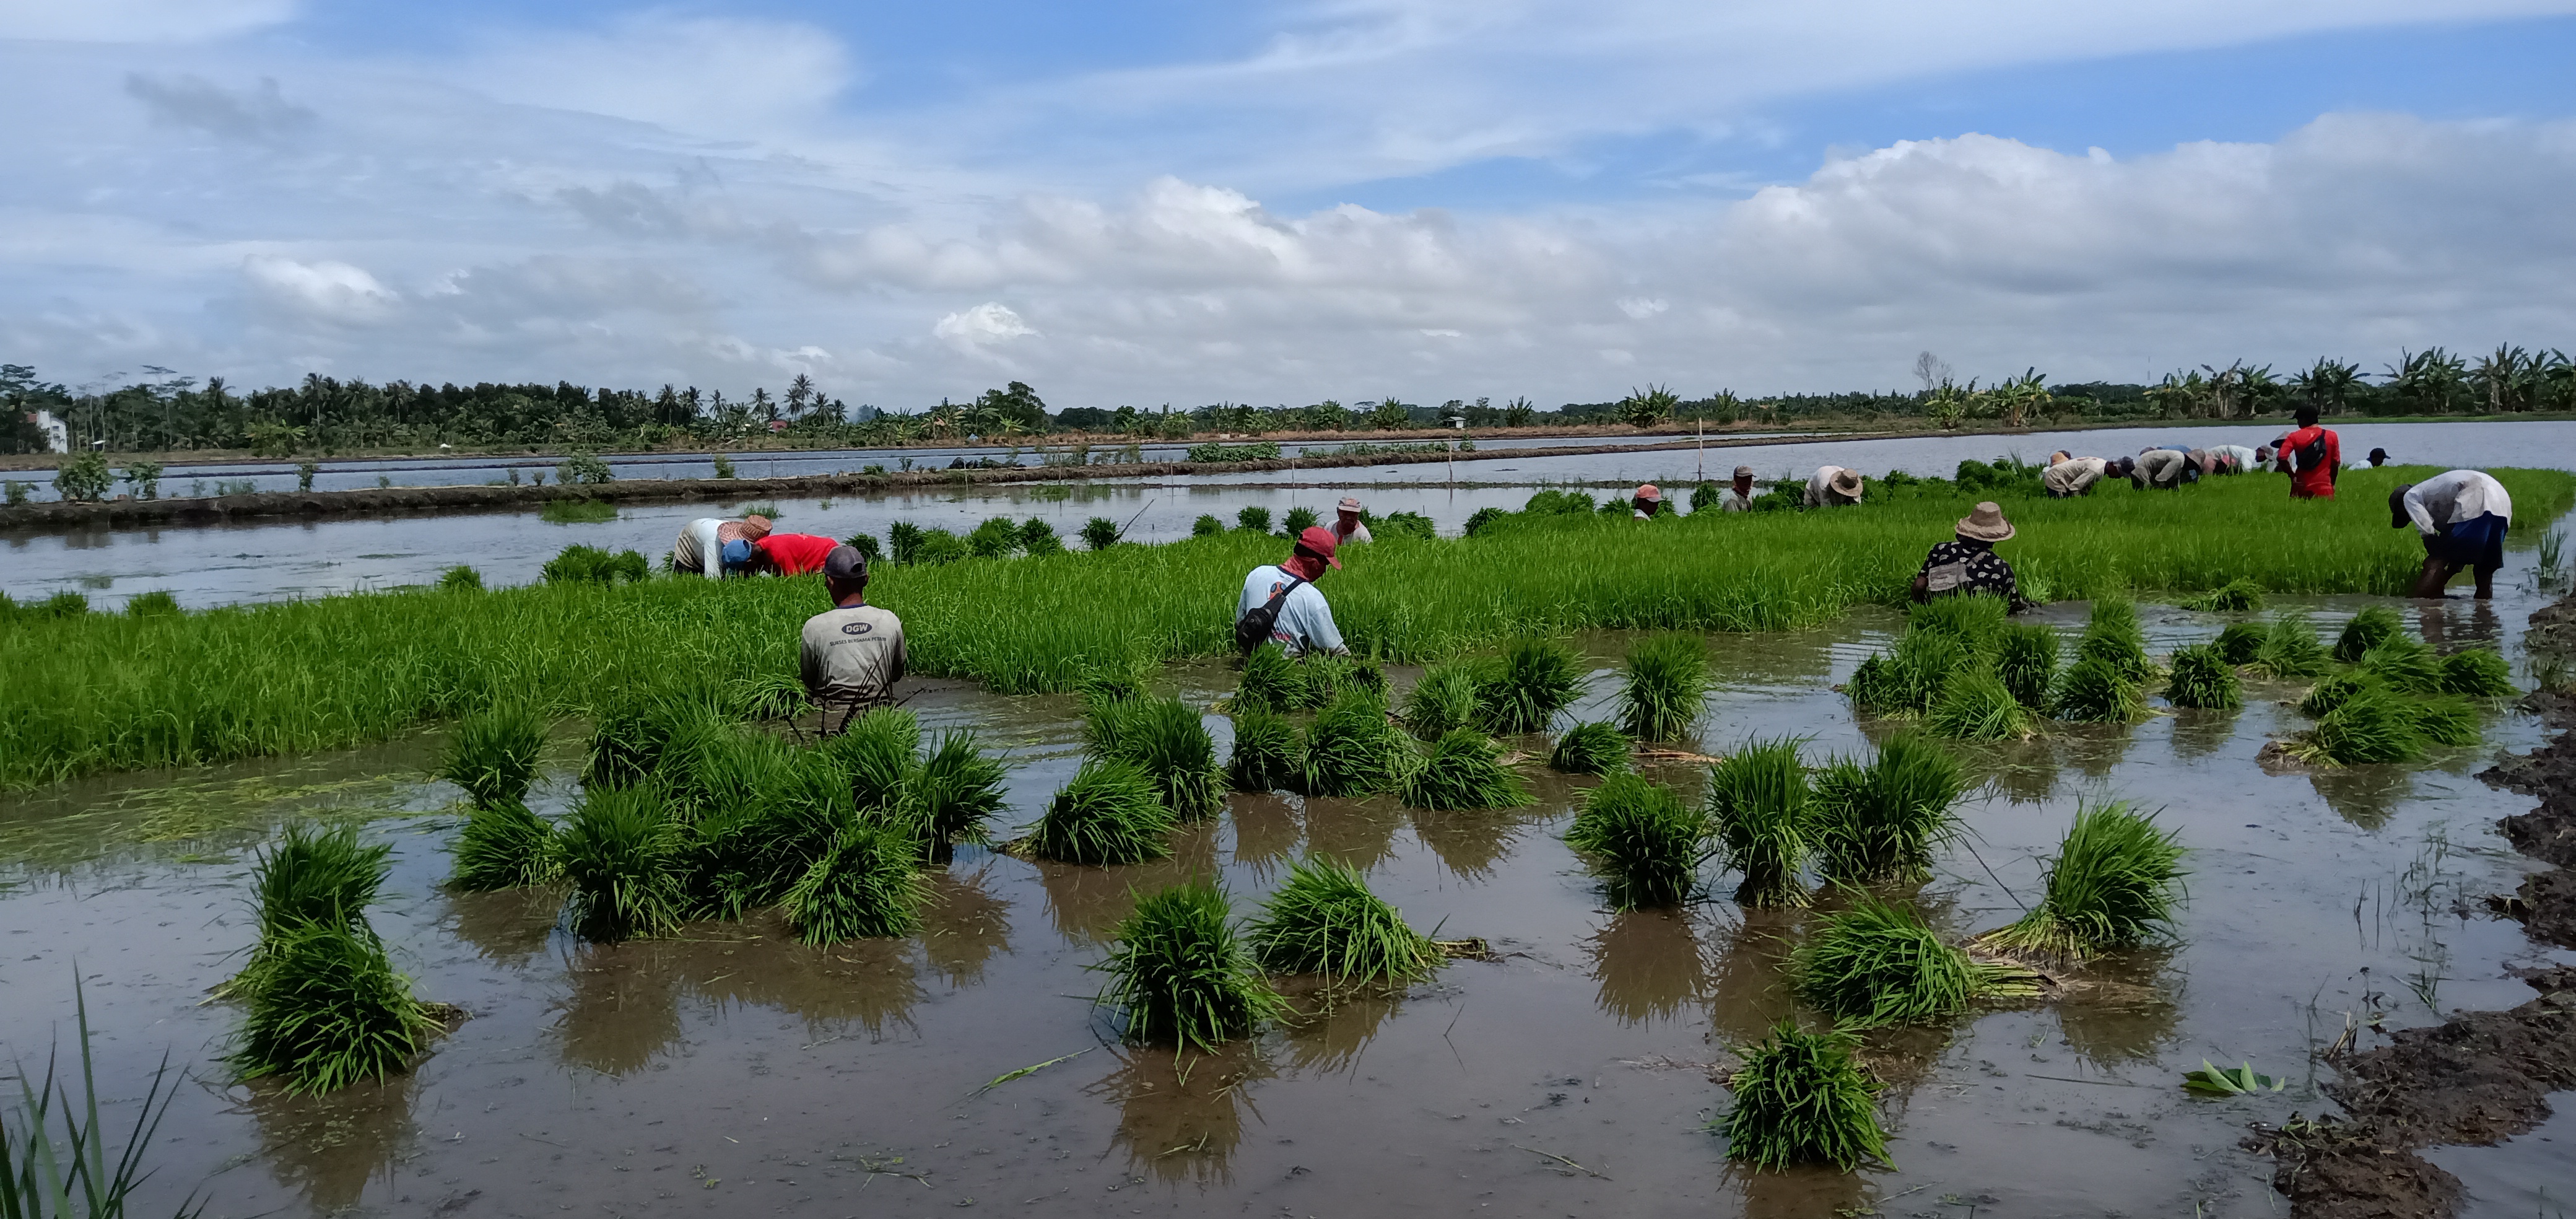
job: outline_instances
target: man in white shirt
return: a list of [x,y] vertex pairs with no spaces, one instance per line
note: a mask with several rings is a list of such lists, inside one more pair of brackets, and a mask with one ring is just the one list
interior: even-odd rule
[[2493,574],[2502,565],[2504,541],[2512,511],[2509,495],[2499,481],[2481,471],[2462,469],[2443,473],[2421,483],[2402,485],[2391,492],[2392,529],[2414,524],[2421,535],[2428,555],[2412,596],[2439,600],[2448,581],[2464,568],[2473,569],[2477,600],[2491,600]]
[[904,676],[908,660],[901,620],[888,610],[865,604],[868,567],[864,552],[844,544],[829,552],[823,562],[824,583],[834,607],[806,620],[800,635],[800,677],[810,697],[822,708],[825,733],[837,732],[862,712],[884,702],[893,684]]
[[675,574],[698,574],[712,579],[721,577],[726,571],[745,571],[755,554],[754,544],[771,532],[772,524],[766,517],[754,515],[735,522],[712,517],[692,520],[679,535],[672,552],[672,564]]
[[1805,493],[1804,502],[1807,507],[1843,506],[1859,504],[1863,496],[1864,486],[1862,477],[1855,471],[1843,467],[1828,465],[1819,468],[1811,478]]
[[2052,454],[2042,476],[2044,489],[2051,498],[2068,498],[2088,494],[2093,485],[2105,477],[2110,462],[2098,457],[2074,457],[2062,450]]
[[1330,529],[1339,545],[1372,543],[1373,538],[1362,518],[1362,503],[1355,497],[1343,497],[1337,505],[1337,517]]
[[[1238,642],[1242,642],[1248,615],[1261,608],[1276,610],[1265,639],[1278,643],[1291,658],[1313,653],[1348,654],[1324,597],[1313,584],[1328,569],[1342,568],[1334,553],[1338,543],[1331,530],[1318,526],[1305,529],[1296,540],[1292,555],[1281,564],[1256,567],[1247,575],[1237,606]],[[1260,645],[1257,639],[1244,649],[1247,653]]]

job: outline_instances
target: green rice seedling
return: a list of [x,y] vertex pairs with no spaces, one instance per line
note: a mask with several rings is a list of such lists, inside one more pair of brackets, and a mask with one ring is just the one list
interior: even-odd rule
[[1142,698],[1148,695],[1149,667],[1141,662],[1141,658],[1131,656],[1117,661],[1096,664],[1087,668],[1075,685],[1087,709]]
[[252,888],[262,944],[297,928],[312,925],[364,928],[363,912],[373,901],[390,868],[391,846],[384,844],[364,845],[355,826],[343,825],[326,829],[298,821],[287,826],[277,844],[258,856]]
[[548,584],[596,584],[635,583],[645,581],[649,575],[649,566],[639,551],[627,550],[613,554],[603,549],[577,543],[568,547],[543,565],[541,576]]
[[2442,692],[2474,698],[2512,698],[2519,692],[2512,681],[2510,667],[2497,651],[2490,648],[2469,648],[2443,657],[2440,662],[2440,687]]
[[1991,669],[1979,665],[1953,676],[1923,722],[1926,729],[1937,736],[1955,740],[1981,741],[2026,740],[2036,732],[2031,712]]
[[1583,693],[1584,667],[1568,646],[1552,638],[1524,636],[1507,643],[1480,694],[1480,714],[1485,728],[1499,735],[1544,732],[1559,713]]
[[452,849],[454,867],[449,886],[462,892],[483,892],[544,885],[551,882],[557,869],[551,825],[523,804],[514,802],[476,808],[471,812]]
[[2146,713],[2141,689],[2113,662],[2096,657],[2080,659],[2062,674],[2051,697],[2051,717],[2070,722],[2126,723]]
[[1277,643],[1266,643],[1244,657],[1241,678],[1232,699],[1233,709],[1278,712],[1300,709],[1307,705],[1307,682],[1296,661],[1290,659]]
[[1383,702],[1369,692],[1352,689],[1316,715],[1305,734],[1303,788],[1306,795],[1330,797],[1363,795],[1385,790],[1396,782],[1413,753],[1406,737],[1389,723]]
[[2357,669],[2327,675],[2316,682],[2298,705],[2299,712],[2311,718],[2321,718],[2329,714],[2358,692],[2376,687],[2376,679],[2371,675]]
[[462,788],[476,806],[486,808],[522,802],[534,779],[549,725],[543,713],[531,703],[515,700],[500,702],[460,721],[444,753],[438,776]]
[[1806,830],[1825,876],[1844,882],[1912,881],[1929,877],[1935,851],[1958,835],[1960,826],[1955,807],[1966,785],[1960,761],[1934,741],[1908,732],[1891,736],[1869,762],[1837,757],[1812,779]]
[[658,791],[649,787],[591,790],[562,825],[557,842],[562,874],[570,889],[568,911],[573,931],[587,940],[609,942],[666,935],[678,927],[687,901],[678,870],[680,838]]
[[1334,983],[1369,981],[1404,983],[1426,977],[1442,960],[1429,939],[1406,923],[1400,912],[1371,892],[1359,870],[1321,856],[1295,862],[1288,877],[1245,928],[1256,962],[1271,973],[1319,975]]
[[2194,645],[2177,649],[2169,659],[2170,672],[2163,696],[2172,706],[2231,711],[2242,706],[2242,684],[2234,667],[2227,664],[2212,645]]
[[135,595],[126,602],[125,611],[128,617],[141,618],[176,616],[184,612],[174,594],[166,590],[154,590]]
[[1407,767],[1397,783],[1398,798],[1408,807],[1440,810],[1510,808],[1530,804],[1530,792],[1501,760],[1501,747],[1491,738],[1472,728],[1452,728],[1429,747],[1428,755],[1418,764]]
[[1214,742],[1198,710],[1177,699],[1137,699],[1095,712],[1087,733],[1093,755],[1130,761],[1155,781],[1164,801],[1180,821],[1196,821],[1213,815],[1224,807],[1226,775],[1216,758]]
[[2146,655],[2144,636],[2139,627],[2134,602],[2106,599],[2095,602],[2086,632],[2079,638],[2075,652],[2078,664],[2089,659],[2107,662],[2132,684],[2145,682],[2153,669]]
[[1972,655],[1987,651],[2008,623],[2008,607],[2001,597],[1982,595],[1939,597],[1908,607],[1908,631],[1946,634],[1963,644]]
[[1293,538],[1301,534],[1304,529],[1316,526],[1320,521],[1320,515],[1316,509],[1303,506],[1292,506],[1285,514],[1282,524],[1282,535]]
[[1123,1036],[1128,1042],[1210,1050],[1287,1013],[1286,1005],[1262,978],[1232,925],[1227,899],[1211,884],[1193,881],[1142,897],[1131,915],[1120,924],[1108,959],[1092,967],[1110,978],[1096,1002],[1123,1012]]
[[1241,531],[1265,534],[1269,533],[1271,525],[1271,513],[1267,507],[1248,505],[1239,509],[1236,515],[1236,528]]
[[2134,813],[2125,801],[2080,809],[2055,858],[2049,862],[2040,901],[2021,919],[1982,938],[1986,943],[2002,949],[2081,958],[2104,951],[2141,946],[2164,933],[2182,896],[2183,852],[2175,832],[2158,829],[2152,817]]
[[1742,1065],[1729,1079],[1734,1105],[1717,1126],[1727,1139],[1729,1158],[1763,1169],[1780,1170],[1801,1164],[1822,1163],[1847,1172],[1867,1162],[1886,1162],[1884,1135],[1875,1110],[1875,1087],[1852,1058],[1853,1038],[1843,1032],[1808,1033],[1785,1021],[1775,1026],[1769,1038],[1742,1053]]
[[2265,602],[2260,588],[2251,578],[2237,577],[2220,587],[2185,599],[2180,603],[2183,608],[2198,612],[2247,612],[2260,610]]
[[732,684],[727,702],[744,719],[756,721],[774,721],[794,719],[815,706],[800,677],[794,674],[772,671],[741,679]]
[[1623,729],[1639,740],[1674,740],[1683,737],[1699,719],[1708,682],[1706,642],[1697,636],[1674,634],[1644,639],[1631,648],[1623,665],[1620,696]]
[[1974,654],[1968,644],[1948,630],[1907,631],[1889,652],[1867,659],[1856,671],[1846,689],[1859,709],[1888,715],[1927,712],[1954,673],[1972,663]]
[[1221,519],[1212,514],[1202,514],[1193,522],[1192,533],[1193,537],[1208,537],[1220,535],[1226,531]]
[[2223,663],[2239,667],[2253,663],[2266,639],[2265,629],[2252,623],[2238,622],[2225,626],[2211,645]]
[[2251,667],[2260,674],[2277,679],[2314,677],[2326,672],[2329,656],[2304,617],[2296,615],[2283,615],[2276,618],[2256,651]]
[[694,690],[660,690],[619,703],[601,712],[595,721],[583,778],[587,787],[622,787],[644,782],[662,769],[664,758],[676,742],[692,739],[697,732],[722,722],[711,701]]
[[2291,753],[2304,759],[2342,765],[2414,762],[2422,757],[2425,743],[2407,700],[2372,683],[2354,690],[2319,717],[2315,728],[2292,743]]
[[456,565],[448,568],[443,572],[438,582],[438,589],[449,592],[481,592],[485,587],[480,573],[473,567],[466,565]]
[[2391,641],[2406,638],[2402,620],[2394,609],[2384,606],[2372,606],[2362,610],[2347,621],[2333,649],[2333,658],[2344,663],[2359,662],[2368,651]]
[[289,1094],[316,1095],[401,1072],[438,1027],[375,936],[345,925],[308,923],[284,931],[266,945],[270,964],[247,997],[248,1012],[228,1060],[242,1079],[275,1077]]
[[1283,717],[1265,710],[1240,710],[1233,715],[1234,737],[1227,769],[1228,779],[1236,791],[1263,792],[1296,787],[1302,784],[1303,762],[1295,726]]
[[[41,1079],[21,1066],[18,1104],[0,1117],[0,1217],[11,1219],[123,1219],[131,1196],[155,1171],[144,1167],[145,1157],[184,1075],[174,1079],[166,1056],[156,1068],[122,1151],[110,1148],[111,1131],[103,1121],[85,993],[74,978],[80,1052],[77,1096],[70,1082],[57,1079],[57,1060],[50,1051]],[[192,1193],[174,1212],[178,1219],[199,1219],[205,1208]]]
[[1031,827],[1026,849],[1038,858],[1088,865],[1116,865],[1165,858],[1171,851],[1167,838],[1176,823],[1153,779],[1131,762],[1096,758],[1085,761],[1072,781],[1055,795],[1044,815]]
[[1622,771],[1628,768],[1634,743],[1614,725],[1604,722],[1583,722],[1560,734],[1550,756],[1549,766],[1564,773],[1597,775]]
[[1122,530],[1117,522],[1106,517],[1093,517],[1088,520],[1081,530],[1081,536],[1087,548],[1095,552],[1104,551],[1118,543]]
[[1042,518],[1031,517],[1024,520],[1018,528],[1021,547],[1025,553],[1034,556],[1063,553],[1066,548],[1061,538],[1056,534],[1051,525]]
[[1615,910],[1668,906],[1686,900],[1696,885],[1698,865],[1706,855],[1704,824],[1671,789],[1629,772],[1611,774],[1589,793],[1565,837],[1569,845],[1591,857],[1604,879],[1606,894]]
[[2455,696],[2413,698],[2407,702],[2415,730],[2424,740],[2437,745],[2456,747],[2476,744],[2480,738],[2479,722],[2474,709],[2466,700]]
[[1916,911],[1880,901],[1863,890],[1850,889],[1851,906],[1828,917],[1792,955],[1789,968],[1799,998],[1851,1028],[1934,1023],[1965,1013],[1973,1001],[1986,997],[2029,997],[2037,994],[2036,976],[2026,969],[1976,962],[1964,950],[1942,941]]
[[1406,695],[1401,716],[1408,730],[1424,740],[1435,740],[1452,730],[1477,723],[1482,682],[1476,667],[1464,664],[1450,664],[1431,667]]
[[2017,702],[2034,711],[2043,710],[2060,666],[2060,646],[2056,631],[2038,623],[2005,626],[1995,639],[1993,669]]
[[917,845],[895,828],[858,822],[844,828],[787,892],[779,906],[802,942],[819,945],[854,939],[907,936],[920,927],[919,907],[928,895],[928,884],[919,874]]
[[1712,767],[1706,795],[1706,823],[1717,837],[1727,866],[1743,875],[1734,900],[1749,907],[1805,906],[1808,899],[1799,874],[1815,845],[1810,786],[1797,739],[1752,740]]
[[891,807],[902,795],[906,779],[915,770],[922,737],[915,715],[897,708],[877,708],[849,723],[842,732],[825,738],[816,746],[819,753],[837,764],[851,785],[854,807],[863,813]]
[[1384,704],[1389,698],[1386,678],[1381,667],[1374,662],[1344,655],[1321,655],[1302,658],[1297,664],[1306,686],[1301,707],[1321,708],[1350,690],[1371,694]]
[[987,822],[1004,808],[1006,767],[980,749],[979,741],[972,732],[944,732],[921,764],[907,775],[896,804],[902,819],[913,826],[931,849],[953,842],[988,842]]
[[2364,652],[2354,667],[2360,671],[2370,674],[2392,690],[2408,695],[2429,695],[2441,693],[2442,671],[2440,658],[2428,645],[2399,635]]

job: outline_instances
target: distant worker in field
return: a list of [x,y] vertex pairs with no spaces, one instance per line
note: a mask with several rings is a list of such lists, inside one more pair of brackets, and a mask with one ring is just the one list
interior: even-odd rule
[[2015,528],[2003,515],[1997,502],[1979,502],[1970,515],[1956,522],[1954,539],[1933,546],[1912,584],[1911,595],[1918,602],[1951,595],[1992,595],[2002,598],[2013,612],[2029,606],[2018,595],[2016,580],[2009,564],[1993,552],[1993,546],[2014,536]]
[[1753,507],[1752,497],[1755,481],[1755,474],[1752,467],[1740,465],[1734,469],[1730,490],[1722,497],[1719,511],[1727,513],[1752,511]]
[[1863,478],[1855,471],[1843,467],[1828,465],[1819,468],[1811,478],[1805,492],[1804,503],[1807,507],[1819,507],[1855,505],[1862,501],[1865,488]]
[[1363,508],[1359,498],[1346,496],[1339,501],[1335,520],[1330,529],[1338,545],[1371,543],[1373,538],[1363,518]]
[[2389,455],[2384,448],[2374,447],[2367,456],[2368,463],[2374,468],[2384,466],[2389,459]]
[[2491,600],[2493,574],[2502,564],[2505,538],[2512,513],[2511,499],[2502,484],[2485,472],[2464,469],[2449,471],[2417,484],[2400,485],[2389,495],[2393,529],[2412,523],[2422,536],[2427,555],[2412,596],[2439,600],[2448,581],[2465,568],[2473,570],[2476,599]]
[[1329,606],[1314,584],[1328,570],[1343,567],[1335,557],[1338,541],[1331,530],[1319,526],[1306,529],[1295,539],[1291,556],[1280,564],[1257,567],[1247,575],[1237,606],[1236,638],[1239,650],[1248,655],[1267,642],[1277,642],[1291,658],[1312,654],[1347,654],[1348,650],[1333,621]]
[[2073,457],[2067,451],[2061,450],[2050,456],[2047,468],[2042,473],[2043,487],[2051,498],[2068,498],[2085,495],[2110,471],[2111,463],[2100,457]]
[[816,535],[772,532],[752,542],[755,552],[754,566],[779,575],[796,576],[822,571],[830,553],[842,544],[833,539]]
[[1632,519],[1651,519],[1660,513],[1663,505],[1661,491],[1653,484],[1641,484],[1631,496]]
[[2196,482],[2196,471],[2191,471],[2186,450],[2167,448],[2148,448],[2126,464],[2133,485],[2140,489],[2177,489],[2188,479]]
[[708,578],[720,578],[726,572],[746,572],[756,556],[752,544],[769,533],[772,526],[768,518],[755,515],[736,521],[717,518],[698,518],[683,528],[673,549],[672,560],[674,573],[700,574]]
[[907,658],[902,623],[895,613],[866,604],[865,591],[869,576],[866,555],[854,546],[835,545],[822,561],[825,590],[834,607],[806,620],[800,636],[800,677],[808,694],[822,710],[825,734],[841,731],[862,712],[886,702],[893,685],[906,674]]
[[2240,445],[2217,445],[2206,451],[2214,457],[2225,459],[2219,467],[2208,472],[2232,475],[2250,472],[2258,467],[2263,459],[2255,449]]
[[2339,438],[2336,433],[2318,425],[2319,413],[2313,405],[2299,407],[2295,416],[2298,427],[2276,442],[2276,469],[2290,476],[2290,495],[2295,498],[2333,498],[2341,467]]

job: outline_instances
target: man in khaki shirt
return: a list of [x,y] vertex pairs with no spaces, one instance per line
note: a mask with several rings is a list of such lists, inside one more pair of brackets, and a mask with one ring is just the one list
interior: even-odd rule
[[[904,676],[907,660],[902,625],[896,614],[865,603],[868,568],[865,554],[853,546],[834,547],[823,562],[824,583],[834,607],[807,620],[801,631],[800,674],[807,692],[823,710],[825,733],[837,732],[862,712],[885,701],[892,686]],[[832,721],[835,709],[841,713],[837,729]]]

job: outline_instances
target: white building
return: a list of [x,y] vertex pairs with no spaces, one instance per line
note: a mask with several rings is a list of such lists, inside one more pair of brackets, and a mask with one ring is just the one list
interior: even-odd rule
[[42,410],[29,413],[29,418],[46,436],[49,451],[56,453],[68,453],[68,429],[66,424],[49,412]]

